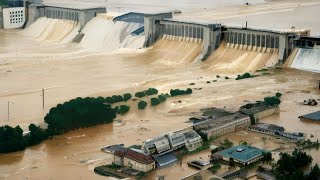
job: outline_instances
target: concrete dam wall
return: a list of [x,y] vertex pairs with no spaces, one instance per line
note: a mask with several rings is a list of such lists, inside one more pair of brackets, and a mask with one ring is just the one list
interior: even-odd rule
[[27,9],[28,19],[26,26],[27,27],[29,26],[39,18],[41,17],[45,17],[53,19],[58,19],[76,21],[80,24],[80,28],[84,27],[84,25],[97,15],[99,13],[106,13],[106,8],[97,8],[79,9],[75,9],[60,7],[43,6],[35,5],[29,5]]

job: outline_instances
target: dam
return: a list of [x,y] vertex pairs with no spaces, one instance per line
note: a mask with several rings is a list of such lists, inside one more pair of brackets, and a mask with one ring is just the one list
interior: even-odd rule
[[[241,69],[250,71],[261,68],[284,64],[287,59],[296,46],[310,42],[309,39],[297,41],[302,33],[293,31],[279,31],[264,29],[259,29],[244,27],[234,27],[216,23],[194,22],[174,19],[172,12],[145,13],[139,12],[131,12],[118,15],[110,15],[105,7],[85,8],[73,8],[46,6],[41,3],[34,3],[32,4],[27,4],[25,9],[21,9],[21,20],[10,28],[26,27],[23,33],[34,37],[40,40],[48,40],[65,43],[73,41],[78,42],[80,46],[93,49],[100,48],[110,51],[122,48],[129,48],[138,49],[142,48],[155,47],[152,51],[157,51],[154,56],[167,61],[170,65],[170,60],[176,59],[179,62],[192,62],[195,60],[208,60],[205,63],[208,69],[219,69],[223,71],[231,68],[230,72],[237,71]],[[0,23],[6,19],[6,9],[1,9]],[[176,52],[166,55],[155,55],[158,53],[171,51],[172,49]],[[309,32],[304,32],[305,36]]]

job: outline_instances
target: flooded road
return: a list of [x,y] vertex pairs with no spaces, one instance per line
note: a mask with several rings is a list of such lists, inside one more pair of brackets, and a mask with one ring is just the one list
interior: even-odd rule
[[[235,70],[218,71],[211,67],[212,62],[193,61],[189,56],[196,57],[199,53],[199,44],[195,42],[182,42],[163,40],[153,48],[136,50],[128,49],[120,49],[115,52],[110,52],[102,50],[89,50],[81,47],[77,44],[65,44],[34,40],[33,38],[22,35],[16,31],[6,31],[0,30],[0,125],[19,125],[26,130],[29,124],[33,123],[44,126],[43,118],[50,108],[73,98],[91,96],[109,96],[114,94],[133,93],[153,87],[164,93],[169,92],[173,88],[203,88],[199,90],[194,89],[194,93],[190,95],[171,98],[164,103],[156,107],[149,107],[143,111],[137,110],[137,102],[131,101],[127,103],[132,107],[127,115],[117,117],[117,123],[76,130],[43,142],[39,145],[30,147],[24,151],[0,155],[0,179],[107,179],[94,173],[93,168],[98,165],[111,161],[111,157],[100,151],[100,147],[117,143],[123,143],[127,146],[135,144],[140,144],[146,139],[188,126],[187,120],[194,112],[198,112],[202,108],[212,107],[225,108],[234,112],[242,105],[249,101],[253,102],[275,94],[277,92],[283,93],[280,115],[272,116],[261,121],[280,125],[285,127],[288,131],[297,131],[307,133],[307,137],[314,136],[312,140],[320,139],[319,123],[303,122],[296,117],[307,113],[319,110],[317,106],[313,107],[301,105],[302,101],[310,98],[319,99],[320,92],[315,87],[316,80],[320,80],[320,74],[290,69],[283,69],[266,75],[239,81],[234,80],[237,74]],[[161,169],[153,172],[149,179],[164,175],[169,179],[178,179],[196,171],[186,166],[185,162],[191,159],[201,157],[207,157],[208,152],[204,152],[184,159],[182,164],[177,164],[165,169]],[[281,146],[276,140],[268,139],[264,143],[258,134],[253,140],[252,134],[242,130],[234,135],[228,135],[220,138],[227,137],[236,143],[241,140],[245,140],[261,148],[272,149]],[[310,150],[315,162],[320,163],[319,151]],[[45,88],[45,108],[42,107],[42,88]],[[10,101],[10,113],[8,122],[7,105]],[[317,28],[313,20],[309,20],[310,26]],[[222,78],[215,78],[218,73]],[[223,78],[229,76],[229,81]]]

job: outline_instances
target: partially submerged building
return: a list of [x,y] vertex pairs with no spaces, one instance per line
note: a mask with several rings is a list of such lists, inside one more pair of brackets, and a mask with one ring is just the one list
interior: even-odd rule
[[256,103],[252,104],[248,104],[244,106],[241,107],[239,111],[244,114],[249,115],[253,114],[252,115],[256,118],[254,119],[261,119],[269,116],[274,114],[278,114],[280,112],[280,108],[277,106],[267,106],[261,103]]
[[210,119],[196,124],[195,123],[194,128],[198,133],[203,134],[209,139],[240,130],[244,129],[249,126],[251,125],[250,117],[239,113],[235,113],[235,114],[230,115],[219,118],[214,119]]
[[151,170],[155,169],[155,161],[151,155],[140,150],[136,149],[121,149],[123,150],[118,150],[114,152],[114,156],[113,163],[124,166],[130,167],[133,169],[145,172],[151,171]]
[[305,115],[299,116],[300,120],[305,120],[316,121],[320,122],[320,111],[318,111],[316,112],[310,113]]
[[258,123],[254,125],[247,128],[248,130],[252,131],[266,134],[276,136],[285,138],[293,140],[303,140],[305,139],[305,135],[304,133],[296,132],[287,132],[283,127],[272,124],[262,123]]
[[233,162],[242,165],[246,166],[260,160],[264,157],[265,151],[252,146],[244,145],[239,145],[224,150],[217,153],[216,152],[216,156],[219,156],[221,160],[228,162]]
[[192,126],[185,128],[177,131],[171,132],[162,136],[157,137],[153,139],[146,140],[143,144],[143,149],[147,152],[151,154],[152,154],[156,161],[158,166],[164,166],[172,163],[177,161],[177,158],[174,152],[176,150],[182,149],[185,148],[189,151],[193,151],[198,148],[202,146],[203,141],[200,135],[194,130]]

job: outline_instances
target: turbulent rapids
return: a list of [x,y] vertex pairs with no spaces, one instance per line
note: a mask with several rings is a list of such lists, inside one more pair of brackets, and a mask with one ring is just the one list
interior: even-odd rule
[[41,18],[40,18],[30,26],[20,32],[24,35],[29,36],[30,36],[38,40],[43,41],[49,41],[61,43],[66,43],[71,42],[73,38],[77,35],[79,30],[80,30],[80,27],[76,21],[58,19],[54,19],[43,17]]
[[113,21],[113,16],[106,14],[99,14],[98,16],[89,21],[82,31],[84,36],[80,44],[81,46],[92,49],[103,49],[109,51],[115,50],[121,48],[125,48],[138,49],[143,47],[144,41],[145,38],[143,34],[137,35],[133,35],[132,32],[143,25],[139,23],[131,23],[120,21]]
[[233,73],[242,72],[252,71],[263,68],[268,67],[274,66],[278,61],[278,50],[274,49],[263,49],[256,47],[251,47],[243,46],[232,44],[228,44],[223,42],[217,50],[208,58],[207,63],[209,69],[213,71],[229,73]]

